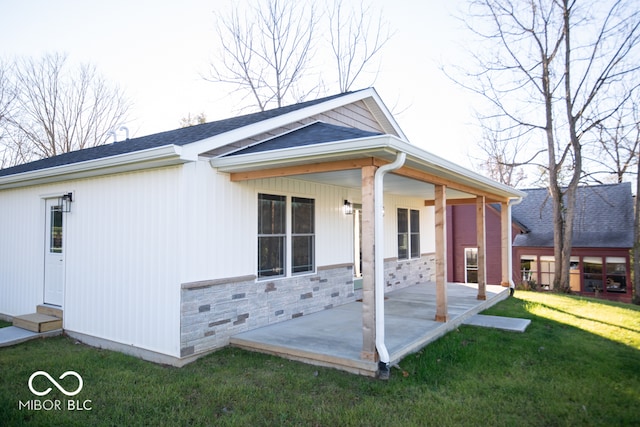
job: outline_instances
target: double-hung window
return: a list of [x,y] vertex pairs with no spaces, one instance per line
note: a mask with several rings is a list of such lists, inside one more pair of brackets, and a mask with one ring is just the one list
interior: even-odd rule
[[314,260],[315,236],[314,231],[315,223],[314,200],[306,198],[292,197],[292,234],[292,273],[314,272]]
[[286,267],[285,263],[286,255],[286,198],[283,196],[278,196],[263,194],[259,194],[258,201],[258,278],[284,276],[286,273]]
[[309,198],[291,197],[289,206],[287,196],[258,194],[258,278],[281,277],[293,274],[309,273],[315,271],[315,201]]
[[419,210],[401,208],[397,208],[397,215],[398,243],[398,259],[420,258],[420,231]]

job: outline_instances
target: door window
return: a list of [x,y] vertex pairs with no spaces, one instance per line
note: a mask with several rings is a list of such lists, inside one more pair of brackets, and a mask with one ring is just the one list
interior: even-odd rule
[[49,249],[50,253],[62,253],[63,235],[63,216],[62,211],[60,206],[51,206],[50,211],[50,217],[49,242],[50,240]]

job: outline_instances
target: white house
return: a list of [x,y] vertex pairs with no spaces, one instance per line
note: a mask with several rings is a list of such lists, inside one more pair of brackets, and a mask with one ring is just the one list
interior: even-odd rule
[[[430,279],[438,285],[438,321],[447,321],[447,302],[443,291],[446,268],[446,218],[443,213],[447,202],[465,200],[477,203],[481,212],[485,203],[502,203],[507,228],[510,202],[522,198],[521,193],[432,155],[409,142],[373,88],[276,109],[95,147],[0,170],[0,315],[7,319],[34,312],[39,304],[61,309],[65,333],[87,343],[130,353],[151,360],[180,366],[228,343],[230,335],[363,299],[363,358],[385,361],[384,343],[376,339],[383,292]],[[387,280],[381,267],[398,272],[399,280]],[[510,241],[506,239],[502,256],[511,254]],[[429,141],[428,132],[423,136],[427,144],[442,144],[448,141]],[[511,271],[503,272],[503,282],[508,283]]]

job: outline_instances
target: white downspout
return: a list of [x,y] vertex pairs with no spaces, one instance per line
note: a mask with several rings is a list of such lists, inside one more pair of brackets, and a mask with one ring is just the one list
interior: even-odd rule
[[380,359],[379,367],[388,375],[390,357],[385,344],[384,297],[384,242],[383,209],[383,183],[384,175],[388,172],[398,169],[403,166],[406,159],[406,153],[402,152],[398,152],[395,159],[392,163],[384,165],[376,171],[374,179],[374,244],[375,248],[374,252],[375,280],[375,316],[376,346]]
[[[515,288],[515,284],[513,280],[513,244],[512,239],[510,234],[509,239],[508,262],[509,286],[510,290],[510,294],[513,295]],[[523,200],[522,196],[521,198],[515,199],[510,199],[507,205],[508,211],[508,221],[511,228],[512,220],[512,212],[511,207],[520,204]]]

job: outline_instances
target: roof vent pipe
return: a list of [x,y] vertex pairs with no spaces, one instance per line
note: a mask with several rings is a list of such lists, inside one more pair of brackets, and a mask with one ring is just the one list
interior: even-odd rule
[[383,203],[384,191],[383,193],[384,176],[386,173],[400,168],[404,165],[406,158],[406,153],[402,152],[398,152],[395,159],[392,163],[384,165],[376,171],[374,179],[374,217],[375,221],[374,242],[375,248],[374,252],[375,278],[375,309],[376,317],[375,321],[376,339],[376,347],[380,358],[380,362],[379,366],[381,371],[385,370],[388,378],[388,373],[390,358],[385,342],[384,301],[384,238],[383,215]]
[[128,127],[124,126],[122,126],[118,129],[121,131],[125,131],[126,135],[126,138],[124,139],[128,140],[129,138],[129,131]]

